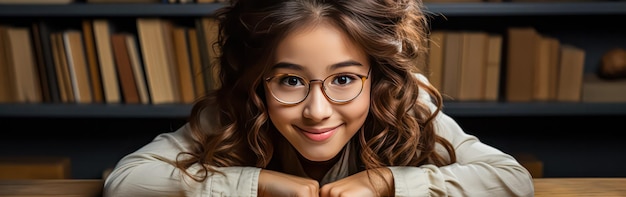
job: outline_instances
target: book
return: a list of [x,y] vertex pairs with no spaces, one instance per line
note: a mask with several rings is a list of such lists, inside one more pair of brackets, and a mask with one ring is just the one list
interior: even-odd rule
[[459,95],[461,69],[462,55],[463,36],[461,32],[454,31],[450,31],[446,33],[444,44],[444,56],[442,88],[443,93],[442,96],[444,100],[454,100],[458,99]]
[[77,30],[67,30],[62,33],[69,74],[71,86],[74,94],[74,99],[76,103],[92,103],[92,99],[91,84],[89,76],[89,69],[87,63],[84,47],[84,43],[82,38],[82,32]]
[[593,73],[587,73],[583,75],[581,98],[581,102],[626,102],[626,79],[615,79],[611,80],[600,78],[597,74]]
[[429,38],[428,67],[425,74],[429,80],[433,87],[434,87],[440,91],[442,90],[443,62],[444,62],[444,49],[445,31],[432,31]]
[[190,62],[192,69],[192,73],[191,77],[193,78],[194,86],[195,90],[194,90],[196,97],[200,97],[206,94],[206,90],[204,81],[204,77],[202,65],[202,60],[200,52],[201,51],[199,42],[198,33],[197,29],[194,27],[187,30],[188,35],[189,45],[190,58]]
[[190,60],[190,56],[188,44],[187,33],[188,29],[185,27],[173,27],[173,37],[175,53],[177,73],[178,73],[179,87],[181,95],[181,103],[189,104],[194,102],[195,98],[196,98],[195,93],[194,84],[193,80]]
[[94,19],[92,22],[95,41],[98,58],[98,62],[100,69],[101,78],[103,86],[104,91],[104,98],[106,103],[121,103],[121,95],[119,85],[119,80],[117,74],[111,43],[111,33],[112,31],[108,19]]
[[503,36],[500,34],[489,34],[488,37],[487,55],[485,69],[485,74],[484,101],[496,101],[499,99],[500,89],[500,83],[501,61]]
[[533,100],[533,87],[534,75],[538,56],[537,51],[539,50],[540,34],[532,27],[510,27],[507,31],[508,36],[507,49],[506,70],[505,99],[509,102],[529,102]]
[[166,67],[168,71],[167,73],[171,79],[171,89],[173,96],[173,103],[180,103],[181,97],[180,83],[178,79],[179,75],[176,63],[176,55],[174,43],[173,32],[174,24],[172,20],[161,19],[163,38],[164,43],[163,48],[165,52]]
[[533,100],[538,101],[550,101],[555,99],[556,91],[556,86],[558,78],[558,73],[559,45],[559,41],[555,38],[547,36],[541,36],[539,43],[539,48],[537,51],[537,62],[534,69],[533,94]]
[[548,38],[549,46],[549,58],[548,63],[549,67],[548,74],[550,76],[547,84],[548,88],[548,100],[552,101],[556,100],[556,96],[558,87],[560,59],[560,55],[561,41],[553,37]]
[[57,76],[57,83],[59,87],[61,98],[61,102],[66,103],[70,103],[74,102],[73,90],[71,84],[67,62],[67,57],[65,53],[65,47],[63,43],[63,38],[62,33],[58,32],[54,32],[50,34],[50,38],[52,45],[53,49],[52,50],[54,58],[55,69]]
[[549,59],[550,53],[549,54],[550,44],[548,38],[544,36],[540,36],[539,46],[537,52],[536,50],[537,56],[537,62],[534,66],[534,74],[533,87],[532,100],[537,101],[549,101],[549,87],[548,83],[552,76],[549,75],[550,67],[549,63]]
[[13,77],[10,73],[8,62],[6,55],[9,53],[8,48],[8,38],[6,32],[8,27],[0,24],[0,103],[10,103],[14,102],[14,92],[12,84],[13,80],[14,81]]
[[211,57],[208,50],[208,43],[205,36],[205,30],[202,19],[195,19],[195,26],[197,38],[198,51],[200,58],[200,71],[196,73],[203,75],[199,77],[202,81],[203,85],[202,85],[205,89],[197,93],[205,94],[209,92],[208,91],[212,89],[211,80],[210,73],[211,75]]
[[50,38],[51,46],[51,50],[53,57],[53,63],[57,81],[56,81],[59,91],[60,102],[63,103],[69,102],[69,101],[67,90],[68,92],[67,87],[68,88],[65,83],[65,79],[63,69],[62,62],[61,58],[65,59],[65,57],[60,55],[60,50],[63,50],[62,49],[59,45],[58,38],[59,40],[59,33],[55,32],[51,32],[49,36]]
[[126,44],[129,55],[137,88],[141,104],[150,104],[150,94],[148,90],[145,78],[145,73],[141,56],[140,57],[140,52],[138,48],[137,39],[134,34],[128,34],[126,38]]
[[52,90],[53,92],[51,85],[55,85],[57,83],[54,81],[50,81],[46,72],[46,58],[43,50],[48,50],[49,53],[49,48],[44,48],[43,39],[42,41],[40,26],[36,22],[31,25],[33,45],[35,50],[35,56],[39,79],[41,87],[42,92],[41,93],[43,98],[43,102],[48,103],[53,103]]
[[98,63],[97,51],[95,41],[92,22],[90,19],[83,19],[82,24],[82,31],[84,39],[85,51],[87,58],[87,62],[89,66],[89,75],[93,99],[93,103],[104,103],[104,96],[102,84],[102,80],[100,71],[100,67]]
[[30,28],[26,27],[9,27],[5,29],[5,44],[6,62],[9,70],[8,74],[13,76],[12,87],[14,94],[15,101],[21,103],[43,103],[43,98],[41,94],[41,86],[37,69],[34,51],[31,36]]
[[486,71],[488,40],[488,34],[485,32],[464,31],[462,34],[461,59],[462,59],[460,67],[461,68],[460,77],[458,101],[480,101],[484,100],[485,75]]
[[139,42],[142,54],[147,82],[152,104],[177,103],[178,101],[177,96],[174,89],[176,84],[172,76],[170,62],[166,48],[167,47],[166,40],[167,33],[164,32],[166,28],[163,20],[158,18],[137,18],[136,22],[137,26]]
[[140,100],[138,90],[136,84],[131,61],[126,44],[126,37],[131,34],[124,33],[112,33],[111,36],[111,42],[115,61],[116,69],[119,80],[120,87],[122,92],[122,96],[124,103],[129,104],[136,104],[140,103]]
[[577,102],[581,100],[582,81],[584,68],[585,54],[584,50],[573,45],[567,44],[561,44],[559,74],[558,78],[557,101],[568,102]]

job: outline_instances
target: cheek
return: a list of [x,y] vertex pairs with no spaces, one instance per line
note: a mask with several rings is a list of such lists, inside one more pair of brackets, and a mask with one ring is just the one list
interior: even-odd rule
[[[270,120],[278,130],[284,130],[282,129],[285,125],[289,125],[295,117],[300,117],[300,113],[297,108],[293,107],[286,106],[282,104],[277,101],[270,95],[266,97],[266,101],[267,110]],[[267,91],[266,94],[267,95]]]
[[280,115],[283,113],[280,113],[279,107],[278,103],[274,100],[272,96],[266,96],[267,102],[267,111],[269,115],[270,120],[275,124],[276,124],[275,120],[276,120],[280,119]]
[[344,116],[350,119],[349,122],[354,123],[349,127],[358,129],[362,126],[366,119],[369,112],[370,106],[370,91],[369,87],[364,87],[363,91],[359,97],[349,104],[342,108]]

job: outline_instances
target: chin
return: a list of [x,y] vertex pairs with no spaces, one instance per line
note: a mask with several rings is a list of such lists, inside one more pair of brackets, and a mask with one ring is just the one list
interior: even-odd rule
[[334,158],[334,156],[324,157],[310,157],[304,156],[306,159],[312,161],[317,162],[321,162],[328,161]]
[[[305,152],[300,151],[299,153],[305,158],[310,161],[319,162],[329,161],[330,160],[337,156],[338,152],[336,152],[333,154],[320,154],[318,151],[317,153]],[[328,151],[324,151],[327,153],[328,153]]]

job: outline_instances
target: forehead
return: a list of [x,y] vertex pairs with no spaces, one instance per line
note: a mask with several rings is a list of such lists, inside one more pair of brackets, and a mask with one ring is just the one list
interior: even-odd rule
[[275,58],[275,63],[285,62],[293,64],[300,65],[304,69],[312,72],[317,71],[329,71],[334,68],[331,65],[341,62],[350,61],[355,61],[360,63],[363,70],[369,69],[368,58],[362,47],[349,38],[348,35],[339,28],[329,23],[323,22],[310,25],[297,29],[286,36],[278,45]]

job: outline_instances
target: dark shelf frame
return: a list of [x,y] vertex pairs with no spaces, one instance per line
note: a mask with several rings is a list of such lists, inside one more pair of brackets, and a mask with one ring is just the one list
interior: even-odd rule
[[150,105],[144,105],[138,104],[134,105],[122,104],[0,104],[0,117],[44,118],[186,118],[190,114],[192,106],[185,104],[172,104]]
[[[81,17],[142,16],[161,16],[165,17],[172,16],[208,16],[216,10],[225,5],[221,3],[197,4],[97,4],[76,3],[72,4],[30,5],[29,4],[21,5],[6,4],[0,5],[0,17]],[[492,2],[476,3],[428,3],[424,5],[429,12],[436,14],[442,14],[448,16],[504,16],[527,15],[626,15],[626,2],[622,1],[591,1],[589,2],[501,2],[496,3]]]
[[519,16],[530,15],[534,16],[541,15],[626,15],[626,2],[622,1],[599,1],[577,2],[572,2],[495,2],[473,3],[431,3],[425,5],[429,12],[437,14],[443,14],[446,16]]
[[621,116],[626,115],[626,103],[596,103],[574,102],[519,102],[515,103],[499,102],[444,102],[444,106],[443,111],[450,116],[475,117],[488,116]]
[[[191,110],[191,105],[185,104],[139,105],[111,104],[0,104],[0,117],[9,117],[42,118],[48,117],[59,118],[187,118]],[[443,111],[448,115],[455,117],[475,117],[498,116],[601,116],[626,115],[626,103],[559,103],[545,102],[517,103],[493,102],[445,102]]]
[[142,4],[138,3],[128,4],[96,4],[76,3],[74,4],[33,5],[0,5],[0,17],[40,17],[44,16],[51,17],[110,17],[114,16],[135,17],[157,16],[160,17],[182,17],[209,16],[219,8],[224,5],[219,3],[199,4]]

